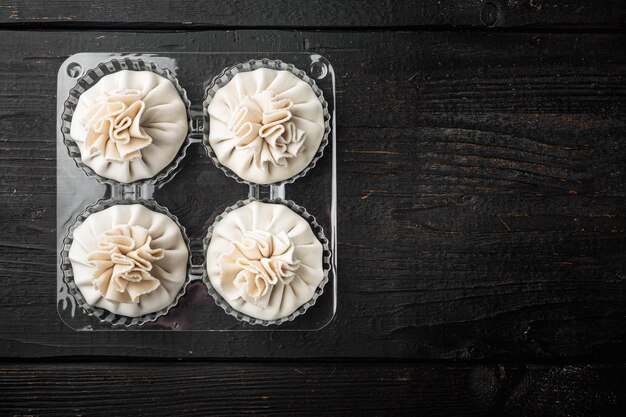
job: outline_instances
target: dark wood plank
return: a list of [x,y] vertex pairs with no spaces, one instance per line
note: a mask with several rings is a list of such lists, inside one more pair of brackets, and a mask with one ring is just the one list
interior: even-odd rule
[[[0,86],[0,356],[83,355],[205,357],[335,357],[454,358],[601,358],[606,361],[621,361],[626,343],[626,223],[625,120],[626,36],[618,34],[564,34],[488,33],[290,32],[256,31],[172,33],[4,32],[0,52],[4,60]],[[58,66],[72,52],[95,51],[314,50],[326,55],[335,66],[338,84],[339,248],[338,314],[330,325],[317,333],[176,333],[74,332],[59,322],[55,304],[55,77]]]
[[207,364],[203,363],[114,363],[80,364],[69,363],[49,365],[0,365],[0,412],[4,415],[89,416],[130,415],[137,416],[170,416],[175,409],[176,415],[197,416],[238,416],[250,414],[275,415],[332,416],[474,416],[478,415],[551,416],[620,415],[626,402],[626,369],[601,366],[490,365],[481,366],[409,364],[275,363],[266,364],[248,363]]
[[36,0],[32,1],[8,2],[0,6],[0,23],[6,28],[18,28],[26,25],[30,28],[43,27],[82,27],[108,29],[178,29],[201,28],[239,28],[252,27],[279,28],[416,27],[471,27],[478,28],[491,27],[593,29],[625,29],[626,4],[619,0],[598,2],[593,0],[532,0],[510,1],[501,0],[431,1],[422,0],[382,1],[345,1],[309,0],[305,2],[235,0],[223,2],[213,0],[173,2],[166,0],[148,0],[131,2],[120,0],[97,0],[84,3],[59,0]]

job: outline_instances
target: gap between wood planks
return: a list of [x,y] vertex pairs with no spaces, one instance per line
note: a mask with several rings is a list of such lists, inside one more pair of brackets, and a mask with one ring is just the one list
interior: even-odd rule
[[468,25],[407,25],[376,27],[355,25],[349,26],[310,26],[288,25],[267,27],[251,25],[233,26],[220,26],[204,24],[178,23],[154,23],[144,22],[118,23],[67,21],[36,23],[30,22],[0,23],[0,30],[15,31],[59,31],[66,32],[79,31],[118,32],[198,32],[202,31],[211,32],[254,30],[303,31],[346,32],[366,32],[370,33],[385,32],[447,32],[456,31],[486,33],[494,32],[499,33],[535,33],[558,34],[626,34],[626,26],[621,28],[608,28],[600,26],[588,25],[513,26],[507,27],[484,27]]

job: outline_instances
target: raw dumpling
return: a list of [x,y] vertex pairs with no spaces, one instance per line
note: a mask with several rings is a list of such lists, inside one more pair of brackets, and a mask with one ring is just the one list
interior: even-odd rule
[[210,119],[209,142],[219,162],[243,179],[255,184],[269,184],[289,179],[302,171],[310,164],[319,148],[324,136],[324,111],[320,101],[309,84],[288,71],[262,68],[253,71],[238,73],[224,86],[219,89],[209,104],[207,110]]
[[136,317],[163,310],[171,304],[179,293],[187,278],[188,250],[179,226],[168,216],[153,211],[139,204],[133,205],[116,205],[90,215],[73,233],[73,239],[69,252],[75,283],[88,304],[105,309],[113,313],[129,317]]
[[168,79],[150,71],[137,71],[123,70],[105,76],[89,89],[81,94],[72,119],[70,134],[79,147],[83,163],[92,168],[98,175],[123,183],[128,183],[153,177],[169,164],[176,156],[188,133],[187,109],[174,84]]
[[323,267],[323,247],[306,220],[284,205],[254,201],[225,215],[214,227],[207,252],[207,272],[211,284],[220,295],[235,309],[252,317],[264,320],[273,320],[286,317],[312,298],[325,275]]

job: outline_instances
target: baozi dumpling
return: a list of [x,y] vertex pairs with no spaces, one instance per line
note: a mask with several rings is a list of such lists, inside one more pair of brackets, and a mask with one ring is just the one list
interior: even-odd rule
[[287,317],[312,298],[325,275],[323,264],[323,246],[312,230],[308,222],[285,205],[254,201],[226,214],[214,227],[207,252],[207,271],[211,286],[236,310],[255,318],[266,320],[273,320]]
[[115,314],[130,317],[138,317],[165,309],[172,304],[186,281],[188,260],[188,249],[180,229],[174,221],[164,214],[155,212],[138,203],[133,205],[116,205],[90,215],[74,231],[69,256],[72,266],[74,281],[84,298],[87,304],[105,309]]
[[217,91],[207,107],[207,112],[210,118],[209,143],[220,163],[231,170],[241,178],[254,184],[270,184],[289,179],[304,170],[311,163],[319,148],[325,132],[324,110],[320,101],[309,84],[288,71],[263,68],[252,71],[237,73],[228,83]]
[[82,162],[100,176],[123,183],[128,183],[153,177],[169,164],[176,156],[188,133],[187,108],[174,84],[166,78],[150,71],[139,71],[123,70],[105,76],[90,88],[80,95],[71,123],[70,134],[79,147]]

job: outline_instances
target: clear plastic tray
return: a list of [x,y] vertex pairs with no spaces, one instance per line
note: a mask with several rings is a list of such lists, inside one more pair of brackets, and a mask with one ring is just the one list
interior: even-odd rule
[[[57,83],[57,235],[58,251],[57,286],[57,309],[62,320],[73,330],[103,330],[248,331],[312,331],[321,329],[332,320],[336,312],[337,290],[336,259],[336,236],[335,77],[331,64],[321,55],[306,53],[224,53],[123,53],[81,53],[70,56],[59,68]],[[101,183],[78,167],[69,153],[62,131],[62,115],[69,92],[86,72],[104,62],[127,57],[154,63],[160,67],[171,71],[185,90],[191,103],[191,124],[190,143],[177,169],[157,184],[131,184]],[[322,156],[308,173],[294,182],[276,186],[247,185],[239,183],[215,166],[202,145],[204,122],[202,103],[211,81],[226,68],[252,59],[257,60],[270,59],[292,64],[311,78],[322,91],[330,114],[330,131],[327,145]],[[154,201],[175,216],[183,227],[190,242],[190,254],[189,283],[183,296],[169,312],[156,320],[139,326],[115,326],[87,314],[76,301],[64,279],[62,261],[69,248],[68,231],[82,211],[102,200],[124,201],[140,199]],[[262,326],[240,321],[225,312],[215,301],[202,280],[204,272],[203,240],[218,215],[238,201],[251,197],[259,199],[287,199],[306,209],[322,227],[331,252],[328,280],[315,304],[293,320],[278,325]]]

